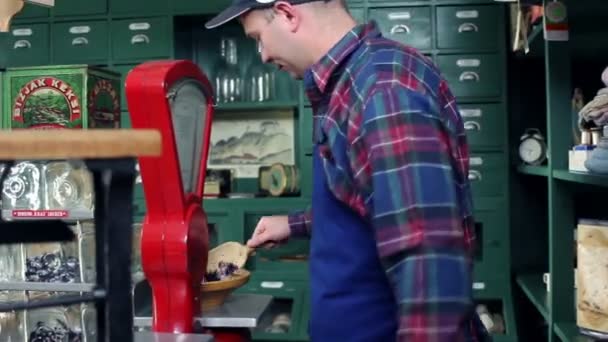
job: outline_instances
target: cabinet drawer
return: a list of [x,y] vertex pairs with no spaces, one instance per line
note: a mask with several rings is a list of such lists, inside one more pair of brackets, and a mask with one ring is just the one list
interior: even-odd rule
[[24,19],[39,18],[44,18],[48,17],[50,12],[48,8],[41,6],[28,3],[24,3],[23,9],[16,15],[15,14],[14,20]]
[[128,1],[120,0],[109,0],[109,6],[111,14],[117,14],[136,13],[140,15],[159,14],[166,13],[168,9],[168,0],[132,0]]
[[90,63],[94,61],[105,61],[108,57],[108,29],[106,21],[94,21],[90,22],[81,22],[59,23],[54,24],[52,30],[53,53],[54,63],[62,64],[73,63]]
[[419,49],[431,49],[431,16],[430,7],[422,6],[420,7],[379,8],[369,10],[369,16],[371,20],[376,20],[381,30],[385,37],[389,38]]
[[138,18],[140,19],[120,20],[112,22],[112,39],[113,57],[118,60],[129,60],[168,57],[170,53],[169,27],[166,18]]
[[508,227],[505,223],[505,212],[504,208],[498,208],[494,210],[482,211],[476,211],[474,215],[475,221],[476,242],[474,258],[474,278],[479,280],[488,279],[493,279],[502,274],[504,270],[508,269],[508,259],[509,253],[508,248]]
[[[235,292],[238,293],[247,293],[269,295],[273,297],[267,308],[259,319],[257,326],[252,331],[252,337],[254,341],[283,341],[300,340],[301,336],[300,325],[305,305],[305,293],[307,286],[305,282],[283,281],[280,273],[272,278],[262,279],[254,274],[247,284]],[[282,328],[278,325],[279,319],[283,319],[286,324]]]
[[501,153],[486,153],[472,152],[470,155],[469,179],[471,184],[473,195],[476,197],[490,197],[503,196],[505,192],[506,180],[506,168],[507,158],[505,154]]
[[437,55],[436,60],[438,66],[448,83],[451,90],[455,96],[459,98],[466,97],[496,97],[500,96],[502,89],[501,83],[502,79],[501,73],[502,67],[499,60],[499,56],[492,54],[476,54],[474,55]]
[[489,5],[487,6],[440,6],[436,8],[437,22],[437,43],[439,49],[492,49],[497,48],[498,41],[502,43],[497,37],[499,28],[499,10],[498,6]]
[[501,150],[504,146],[505,131],[504,124],[504,109],[498,104],[468,104],[464,105],[459,105],[459,109],[465,128],[469,145],[473,149]]
[[32,24],[30,25],[14,25],[11,31],[11,35],[9,45],[11,49],[8,62],[10,66],[25,66],[44,65],[49,64],[49,30],[47,24]]
[[107,14],[107,0],[62,0],[60,1],[56,1],[53,11],[54,16],[69,16],[92,15]]

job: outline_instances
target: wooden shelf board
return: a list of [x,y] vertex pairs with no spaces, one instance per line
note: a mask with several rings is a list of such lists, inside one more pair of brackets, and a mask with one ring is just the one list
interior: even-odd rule
[[548,294],[544,283],[542,274],[524,274],[517,277],[516,281],[523,291],[533,304],[539,311],[546,321],[550,321],[549,313],[549,309]]
[[583,172],[576,172],[565,170],[553,170],[553,176],[554,178],[569,182],[585,184],[600,186],[604,187],[608,187],[608,175],[595,174]]
[[528,175],[542,176],[547,177],[549,173],[548,168],[547,166],[538,166],[526,165],[522,164],[517,166],[517,171],[520,173]]
[[554,326],[555,334],[564,342],[590,342],[594,340],[590,338],[582,335],[581,335],[577,326],[574,322],[557,322]]

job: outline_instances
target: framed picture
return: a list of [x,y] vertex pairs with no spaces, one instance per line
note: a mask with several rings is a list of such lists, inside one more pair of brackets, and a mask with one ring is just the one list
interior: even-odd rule
[[275,110],[277,111],[235,112],[225,112],[214,115],[211,132],[211,143],[208,161],[208,169],[234,169],[234,178],[257,178],[259,166],[268,165],[278,162],[290,165],[295,164],[295,148],[294,143],[295,119],[293,110]]

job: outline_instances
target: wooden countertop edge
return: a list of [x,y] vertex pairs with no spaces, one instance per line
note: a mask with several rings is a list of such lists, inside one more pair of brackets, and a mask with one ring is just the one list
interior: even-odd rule
[[66,159],[105,159],[146,156],[160,156],[162,152],[162,138],[159,131],[152,129],[59,129],[39,130],[0,130],[0,160]]

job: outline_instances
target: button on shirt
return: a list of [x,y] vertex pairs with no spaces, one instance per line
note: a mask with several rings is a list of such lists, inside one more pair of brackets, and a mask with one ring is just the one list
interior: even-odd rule
[[[305,73],[304,81],[313,111],[314,131],[331,193],[357,213],[375,232],[377,250],[400,307],[399,336],[402,341],[479,341],[485,331],[477,325],[472,297],[472,281],[471,256],[475,238],[470,186],[468,181],[469,153],[464,129],[455,100],[446,83],[431,60],[412,48],[382,37],[376,23],[372,21],[350,31],[324,56]],[[291,213],[288,218],[293,237],[304,237],[314,233],[311,213],[314,203],[310,209]]]

